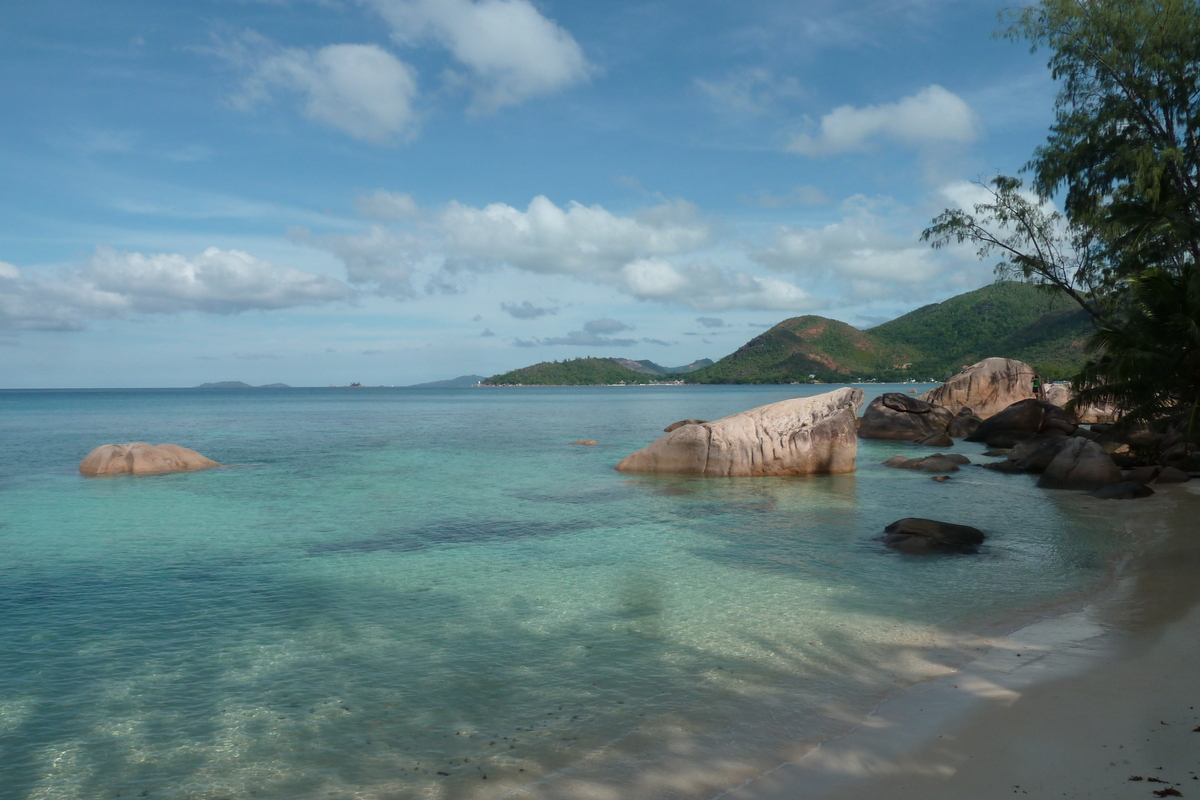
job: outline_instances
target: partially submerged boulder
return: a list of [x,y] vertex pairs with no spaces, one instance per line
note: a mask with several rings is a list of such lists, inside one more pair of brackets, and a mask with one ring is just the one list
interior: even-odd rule
[[943,448],[944,447],[952,447],[954,443],[953,439],[945,432],[933,433],[921,439],[917,440],[916,444],[924,446]]
[[985,420],[1020,400],[1036,398],[1033,381],[1037,374],[1029,365],[1013,359],[999,358],[989,358],[965,368],[941,386],[920,395],[920,399],[932,404],[948,408],[954,415],[964,408],[972,409],[974,415]]
[[1101,499],[1112,499],[1117,500],[1138,499],[1151,496],[1156,493],[1147,485],[1134,481],[1122,481],[1101,487],[1091,492],[1091,496]]
[[1032,473],[1043,473],[1049,466],[1067,441],[1067,438],[1052,436],[1035,436],[1017,444],[1009,452],[1007,460],[1015,465],[1019,471]]
[[1164,466],[1154,480],[1156,484],[1181,483],[1190,481],[1191,477],[1188,473],[1173,466]]
[[926,472],[939,473],[958,471],[960,466],[971,463],[968,457],[958,454],[952,454],[946,455],[938,453],[926,457],[915,459],[909,459],[902,455],[895,455],[880,463],[884,466],[901,469],[921,470]]
[[944,433],[954,415],[947,410],[901,393],[885,393],[873,400],[865,409],[858,428],[858,434],[861,438],[918,441],[932,434]]
[[1082,490],[1091,491],[1123,480],[1123,476],[1110,456],[1096,443],[1083,438],[1073,437],[1068,439],[1042,474],[1037,485],[1041,488]]
[[86,476],[102,476],[122,474],[144,475],[197,470],[220,466],[218,462],[210,459],[193,450],[173,444],[150,445],[144,442],[121,444],[108,444],[95,448],[80,462],[79,471]]
[[847,387],[812,397],[787,400],[759,407],[714,421],[685,425],[665,434],[646,447],[628,456],[615,466],[617,470],[632,472],[662,472],[696,474],[712,476],[749,476],[853,472],[858,447],[854,417],[863,400],[862,389]]
[[1074,418],[1065,411],[1052,404],[1034,399],[1025,399],[1012,404],[1000,412],[983,421],[966,440],[972,442],[984,442],[990,447],[1012,447],[1019,442],[1039,434],[1066,437],[1079,428]]
[[940,552],[974,553],[986,538],[984,533],[975,527],[920,518],[905,518],[891,523],[884,529],[885,534],[882,540],[886,546],[910,554],[926,554]]

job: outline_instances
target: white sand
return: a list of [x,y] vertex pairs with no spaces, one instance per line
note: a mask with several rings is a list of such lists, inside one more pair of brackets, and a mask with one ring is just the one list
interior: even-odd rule
[[1167,531],[1130,566],[1120,588],[1082,611],[1035,623],[997,642],[989,653],[952,675],[923,684],[884,704],[851,733],[722,796],[740,800],[861,799],[895,800],[984,799],[1020,796],[1051,798],[1153,798],[1154,792],[1175,789],[1181,796],[1200,798],[1200,706],[1200,485],[1166,487],[1153,510],[1170,517],[1152,521]]

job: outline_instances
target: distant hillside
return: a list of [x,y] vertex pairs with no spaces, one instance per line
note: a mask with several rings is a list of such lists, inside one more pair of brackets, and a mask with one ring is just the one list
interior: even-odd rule
[[432,389],[443,388],[463,388],[475,386],[485,379],[484,376],[474,375],[468,375],[449,379],[422,383],[408,386],[403,388],[428,388]]
[[517,385],[602,385],[623,383],[628,384],[645,384],[663,380],[663,375],[636,371],[617,363],[614,359],[586,357],[563,361],[544,362],[488,378],[480,383],[486,386]]
[[878,342],[867,333],[842,322],[818,316],[809,315],[786,320],[752,339],[732,354],[707,367],[685,376],[684,381],[691,383],[783,383],[811,381],[840,382],[876,375],[913,358],[909,348]]
[[1070,378],[1084,362],[1083,344],[1092,328],[1087,314],[1072,303],[1020,282],[1000,282],[926,306],[864,332],[841,322],[817,316],[804,316],[785,320],[711,366],[685,376],[688,383],[735,383],[844,382],[858,380],[945,379],[962,367],[990,356],[1012,357],[1030,364],[1048,379]]
[[664,367],[652,361],[646,360],[634,360],[622,358],[611,358],[614,362],[629,369],[646,374],[663,376],[664,375],[683,374],[690,373],[714,363],[711,359],[701,359],[686,365],[675,367]]
[[1051,295],[1029,284],[1009,281],[996,283],[916,310],[867,331],[875,339],[894,346],[910,346],[914,351],[912,371],[940,376],[990,356],[1011,357],[1030,363],[1047,378],[1069,377],[1084,363],[1083,342],[1091,331],[1090,318],[1076,304],[1061,295]]

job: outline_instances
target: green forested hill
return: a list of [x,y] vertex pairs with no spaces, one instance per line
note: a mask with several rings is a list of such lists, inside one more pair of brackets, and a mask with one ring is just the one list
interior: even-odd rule
[[1089,317],[1071,301],[1060,295],[1051,295],[1029,284],[1008,281],[995,283],[916,310],[867,331],[875,339],[894,345],[906,345],[914,347],[913,370],[941,374],[990,356],[1012,357],[1030,363],[1047,377],[1064,377],[1050,372],[1072,372],[1082,365],[1082,342],[1090,331]]
[[1071,378],[1084,361],[1083,342],[1092,330],[1088,315],[1071,302],[1020,282],[1000,282],[921,308],[865,331],[836,320],[810,315],[786,319],[713,364],[680,374],[704,362],[668,369],[649,361],[600,358],[583,358],[560,362],[545,362],[486,379],[483,385],[577,385],[650,382],[681,377],[687,383],[742,383],[845,382],[868,379],[885,381],[945,379],[964,366],[992,356],[1015,358],[1030,364],[1047,379]]
[[1083,342],[1091,329],[1087,314],[1072,303],[1024,283],[1000,282],[926,306],[864,332],[843,323],[812,315],[785,320],[720,361],[685,377],[688,383],[769,383],[806,382],[812,378],[827,382],[872,378],[881,380],[944,379],[962,367],[990,356],[1012,357],[1030,364],[1048,379],[1068,378],[1083,364]]
[[643,384],[663,380],[663,376],[635,371],[620,365],[610,358],[585,357],[560,362],[556,361],[544,362],[491,377],[480,382],[486,386],[517,385],[601,385],[622,383],[631,384]]
[[691,383],[771,383],[806,382],[813,379],[827,382],[874,375],[905,359],[909,349],[877,341],[867,333],[842,322],[818,316],[809,315],[786,320],[746,343],[734,353],[709,366],[685,376],[684,381]]

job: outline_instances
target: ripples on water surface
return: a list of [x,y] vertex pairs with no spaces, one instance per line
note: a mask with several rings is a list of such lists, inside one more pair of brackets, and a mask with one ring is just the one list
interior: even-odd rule
[[[863,442],[855,475],[749,479],[625,476],[611,466],[680,417],[711,418],[820,389],[816,387],[597,387],[570,389],[0,392],[0,689],[0,796],[18,798],[435,798],[519,796],[573,797],[616,785],[616,796],[690,796],[736,781],[787,755],[783,744],[835,731],[838,710],[947,661],[957,631],[997,614],[1053,600],[1098,580],[1122,537],[1048,493],[1030,492],[1030,479],[968,468],[945,484],[877,463],[912,444]],[[231,466],[203,472],[140,478],[82,479],[75,466],[97,444],[136,440],[179,442]],[[992,536],[980,556],[916,559],[885,551],[872,538],[901,516],[930,516],[977,525]],[[981,447],[959,442],[955,450],[977,457]],[[598,447],[569,446],[576,439],[598,439]]]

